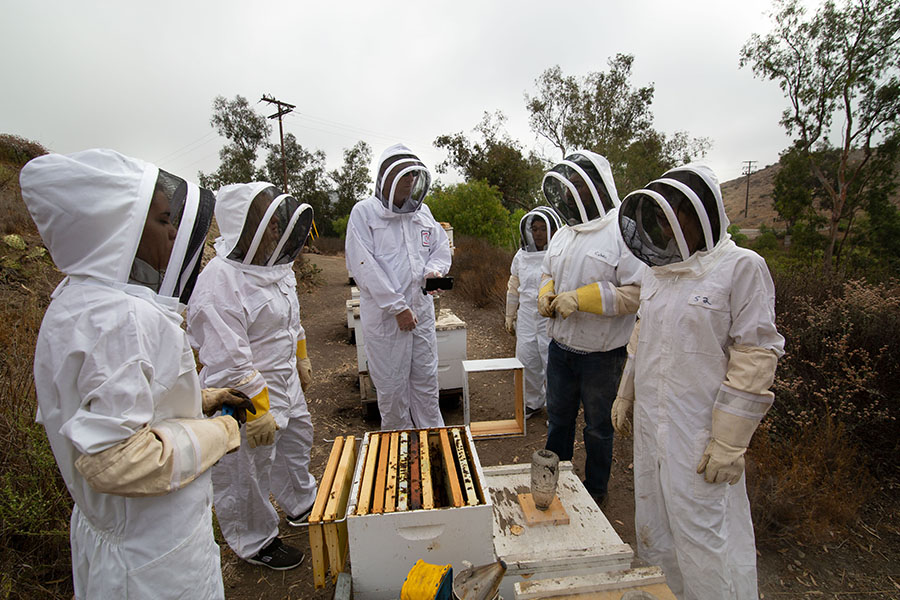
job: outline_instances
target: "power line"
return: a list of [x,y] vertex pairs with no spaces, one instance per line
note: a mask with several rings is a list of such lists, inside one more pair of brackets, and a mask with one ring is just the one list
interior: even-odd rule
[[168,160],[170,160],[181,154],[189,148],[196,145],[204,145],[210,141],[213,141],[209,138],[215,135],[215,131],[208,131],[207,133],[201,136],[164,156],[152,162],[155,164],[159,164]]

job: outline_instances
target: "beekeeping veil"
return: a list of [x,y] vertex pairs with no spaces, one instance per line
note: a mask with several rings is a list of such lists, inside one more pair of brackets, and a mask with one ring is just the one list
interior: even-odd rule
[[313,218],[313,209],[309,204],[301,203],[293,197],[280,191],[270,183],[254,182],[255,183],[226,185],[217,192],[216,218],[224,245],[224,253],[227,258],[246,265],[273,266],[292,263],[302,250],[311,229]]
[[[519,224],[520,234],[520,247],[527,252],[535,252],[545,250],[553,234],[560,229],[563,225],[561,220],[555,211],[549,207],[537,207],[522,217]],[[547,234],[544,248],[538,249],[533,237],[532,230],[532,226],[535,220],[541,221],[545,224]]]
[[590,221],[601,217],[620,204],[609,163],[603,156],[589,151],[579,150],[569,155],[545,174],[542,184],[543,194],[552,207],[561,215],[566,224],[573,225]]
[[[162,296],[174,297],[186,304],[199,272],[202,250],[213,215],[214,197],[211,192],[146,162],[107,149],[92,149],[68,155],[50,154],[34,159],[25,166],[20,175],[23,198],[54,261],[60,270],[71,276],[85,276],[117,283],[138,283],[152,289]],[[151,226],[167,231],[157,248],[163,264],[151,264],[137,257],[139,247]],[[155,214],[158,222],[148,223],[149,214]]]
[[676,263],[686,260],[696,253],[709,251],[722,241],[730,237],[727,232],[728,223],[717,178],[709,168],[703,165],[690,164],[669,171],[640,190],[631,193],[623,201],[619,211],[619,225],[626,244],[635,256],[651,267]]
[[396,214],[412,213],[419,209],[426,195],[431,182],[431,176],[426,166],[405,145],[397,144],[385,150],[379,160],[375,185],[375,196],[379,199],[386,210]]

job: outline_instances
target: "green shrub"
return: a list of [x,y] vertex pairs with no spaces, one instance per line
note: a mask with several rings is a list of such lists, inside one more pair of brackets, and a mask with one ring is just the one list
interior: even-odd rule
[[748,236],[740,232],[740,228],[737,224],[732,224],[728,226],[727,231],[731,236],[732,240],[739,246],[743,247],[747,247],[748,240]]
[[444,188],[436,187],[426,199],[428,205],[435,219],[440,222],[448,222],[453,226],[455,235],[479,237],[496,246],[508,246],[510,234],[510,213],[503,207],[501,194],[497,188],[482,181],[474,181],[466,183],[457,184]]

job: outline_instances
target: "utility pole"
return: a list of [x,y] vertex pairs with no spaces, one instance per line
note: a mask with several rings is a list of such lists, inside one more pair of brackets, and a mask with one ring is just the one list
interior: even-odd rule
[[286,161],[284,149],[284,138],[282,122],[282,116],[291,112],[296,106],[276,99],[273,96],[264,94],[260,100],[278,106],[278,112],[268,117],[270,119],[278,118],[279,126],[281,152],[283,171],[283,193],[289,193],[288,188]]
[[747,184],[745,201],[745,205],[744,218],[746,219],[748,216],[749,196],[750,178],[751,172],[752,174],[753,167],[757,161],[746,160],[748,161],[743,161],[745,164],[744,169],[744,173],[747,177]]

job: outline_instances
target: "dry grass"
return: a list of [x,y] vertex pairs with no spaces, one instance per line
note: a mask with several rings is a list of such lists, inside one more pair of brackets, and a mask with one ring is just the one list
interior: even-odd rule
[[494,246],[479,238],[460,236],[455,240],[456,248],[450,273],[454,278],[454,293],[470,300],[479,308],[494,307],[502,311],[505,304],[507,285],[513,253],[507,250]]
[[763,428],[755,435],[750,454],[755,468],[748,473],[748,483],[756,535],[762,541],[778,538],[789,538],[811,543],[831,540],[834,535],[844,532],[856,522],[861,509],[871,496],[870,490],[875,487],[863,456],[846,433],[843,426],[829,418],[792,439],[776,442]]

